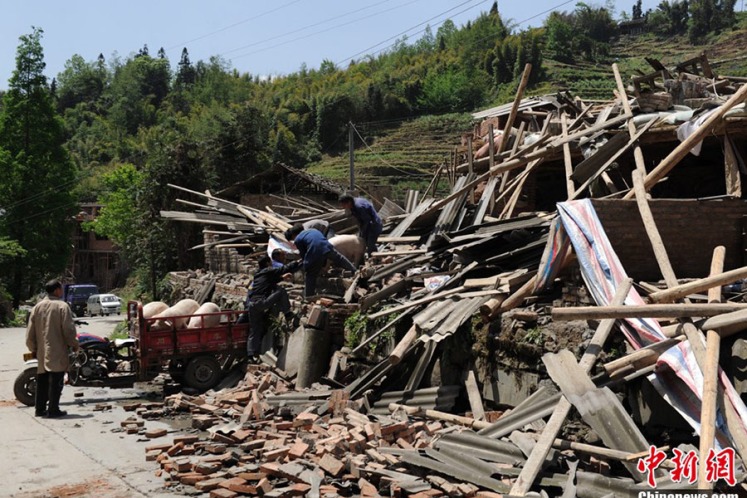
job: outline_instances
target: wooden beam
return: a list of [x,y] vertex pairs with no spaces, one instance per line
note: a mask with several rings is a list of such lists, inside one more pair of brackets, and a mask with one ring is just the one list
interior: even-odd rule
[[669,338],[649,345],[643,348],[636,350],[621,358],[609,362],[603,365],[605,371],[613,381],[622,378],[638,370],[654,365],[661,354],[672,347],[685,339],[685,335],[680,335],[673,338]]
[[[644,187],[647,191],[657,183],[675,167],[690,151],[695,145],[703,140],[717,123],[731,108],[745,100],[747,97],[747,85],[744,85],[704,121],[703,124],[678,146],[651,171],[646,176],[644,180]],[[625,194],[624,199],[630,199],[636,195],[634,190]]]
[[502,137],[498,147],[497,154],[501,153],[506,149],[510,136],[510,132],[513,126],[524,91],[528,83],[528,81],[532,68],[531,64],[527,63],[524,68],[517,92],[504,128]]
[[[570,148],[570,144],[566,142],[563,146],[563,152],[565,171],[566,186],[568,199],[571,199],[575,190],[575,186],[571,177],[573,172],[573,166]],[[562,137],[568,137],[568,126],[566,113],[564,112],[561,116]]]
[[556,307],[552,309],[552,318],[559,321],[584,320],[614,318],[620,319],[635,318],[674,318],[707,317],[740,310],[747,309],[747,303],[719,303],[715,304],[657,304],[622,306],[595,306],[560,308]]
[[[703,371],[703,392],[701,414],[701,429],[699,451],[698,489],[712,490],[713,482],[707,479],[708,460],[707,456],[714,447],[715,437],[718,383],[720,336],[715,330],[707,330],[706,362]],[[725,255],[725,246],[719,246],[714,249],[710,274],[713,275],[722,273]],[[717,303],[721,301],[721,286],[715,286],[708,290],[708,303]]]
[[389,364],[395,365],[399,363],[407,351],[418,338],[420,334],[417,332],[417,327],[414,323],[389,355]]
[[648,302],[661,303],[669,303],[693,294],[705,292],[712,287],[718,285],[722,286],[733,283],[742,279],[747,278],[747,266],[739,268],[676,286],[663,290],[649,294],[647,298]]
[[485,416],[485,413],[479,388],[476,379],[474,371],[470,369],[467,374],[467,378],[465,382],[465,386],[468,396],[468,398],[473,417],[477,420],[484,420]]
[[666,283],[669,288],[675,287],[678,283],[666,250],[647,201],[643,183],[643,175],[638,169],[632,172],[634,187],[636,194],[636,202],[647,234],[653,249],[656,260]]
[[[617,65],[615,62],[612,66],[619,94],[625,113],[632,113],[625,88]],[[645,161],[640,147],[637,143],[634,149],[634,156],[637,170],[643,177],[646,174]],[[627,125],[630,138],[632,142],[636,133],[636,127],[631,118]]]
[[401,410],[410,416],[420,416],[437,420],[441,420],[479,430],[490,427],[492,423],[476,420],[472,418],[455,415],[443,412],[415,407],[395,403],[391,403],[387,406],[391,412]]

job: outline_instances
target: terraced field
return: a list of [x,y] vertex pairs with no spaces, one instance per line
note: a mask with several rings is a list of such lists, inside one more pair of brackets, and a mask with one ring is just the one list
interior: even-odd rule
[[[439,165],[449,162],[455,147],[461,143],[461,135],[471,130],[471,116],[467,113],[425,117],[412,120],[393,123],[373,123],[356,126],[360,136],[356,136],[355,164],[356,182],[366,189],[373,189],[386,192],[389,198],[401,200],[408,188],[425,190]],[[349,159],[347,153],[335,156],[325,156],[323,160],[308,167],[309,172],[325,176],[343,184],[347,183],[349,171]]]

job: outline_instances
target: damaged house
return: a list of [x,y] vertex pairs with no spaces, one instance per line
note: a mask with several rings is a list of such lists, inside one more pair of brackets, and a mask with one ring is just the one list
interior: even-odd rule
[[[148,459],[158,460],[169,487],[194,487],[215,496],[301,496],[501,496],[631,496],[646,490],[695,488],[744,493],[747,446],[743,331],[746,321],[745,202],[741,191],[747,153],[747,80],[717,74],[703,54],[669,69],[651,58],[652,72],[624,82],[615,65],[616,98],[594,103],[566,94],[525,99],[523,93],[531,66],[526,68],[514,102],[475,114],[475,130],[465,137],[462,158],[437,170],[426,192],[410,194],[403,207],[387,199],[380,208],[386,226],[377,250],[355,276],[332,271],[316,297],[302,301],[300,283],[289,284],[291,298],[304,313],[303,325],[266,350],[263,365],[245,367],[217,388],[198,396],[179,394],[166,399],[165,406],[140,408],[142,416],[161,416],[187,411],[206,434],[148,448]],[[176,272],[172,277],[174,296],[216,301],[222,308],[239,307],[259,255],[294,222],[324,217],[341,232],[351,229],[343,213],[325,201],[273,193],[272,204],[250,206],[178,187],[200,206],[193,212],[163,212],[163,217],[204,224],[206,258],[209,271]],[[447,181],[451,193],[439,199],[430,194]]]

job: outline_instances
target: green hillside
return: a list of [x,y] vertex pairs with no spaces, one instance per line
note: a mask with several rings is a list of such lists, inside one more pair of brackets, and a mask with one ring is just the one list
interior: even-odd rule
[[[359,135],[355,134],[355,165],[357,182],[369,188],[374,187],[385,192],[390,189],[392,198],[399,200],[407,189],[425,189],[432,178],[435,168],[452,160],[454,149],[461,143],[461,134],[469,130],[471,123],[471,116],[465,113],[426,117],[394,123],[375,123],[356,125]],[[307,171],[325,176],[342,184],[347,184],[349,171],[349,155],[346,153],[337,155],[327,155],[320,161],[309,166]]]
[[[586,100],[608,100],[614,97],[615,82],[611,66],[617,62],[624,80],[635,74],[653,71],[643,56],[658,59],[667,67],[697,55],[705,49],[715,73],[733,76],[747,76],[747,14],[739,12],[737,25],[731,30],[709,37],[704,44],[693,45],[685,34],[664,39],[651,34],[635,36],[622,36],[612,44],[609,56],[598,62],[579,61],[574,63],[567,63],[551,59],[547,53],[543,57],[544,78],[527,91],[527,95],[540,95],[565,90]],[[369,187],[390,188],[394,199],[402,199],[407,188],[422,189],[426,188],[438,166],[450,160],[454,150],[461,142],[461,135],[471,130],[470,113],[425,117],[393,123],[370,123],[356,126],[366,143],[356,136],[355,141],[356,182]],[[333,155],[324,155],[322,159],[308,166],[308,171],[328,177],[343,184],[348,183],[349,161],[347,152]],[[495,100],[493,106],[511,102],[508,91]]]

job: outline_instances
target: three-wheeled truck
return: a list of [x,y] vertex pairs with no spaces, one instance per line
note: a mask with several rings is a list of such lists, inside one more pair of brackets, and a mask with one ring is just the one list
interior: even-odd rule
[[[144,318],[142,304],[131,300],[126,307],[130,338],[111,340],[87,334],[78,334],[80,348],[78,352],[71,352],[68,384],[76,386],[114,387],[120,388],[132,387],[135,382],[145,382],[151,380],[164,371],[168,371],[172,379],[194,389],[205,391],[217,385],[235,363],[246,357],[246,344],[249,327],[248,323],[237,323],[242,311],[224,311],[208,314],[171,317],[167,320],[156,318]],[[38,361],[27,353],[24,357],[26,364],[14,383],[14,392],[17,399],[28,406],[34,405]],[[174,324],[182,319],[197,319],[198,328],[177,328]]]

